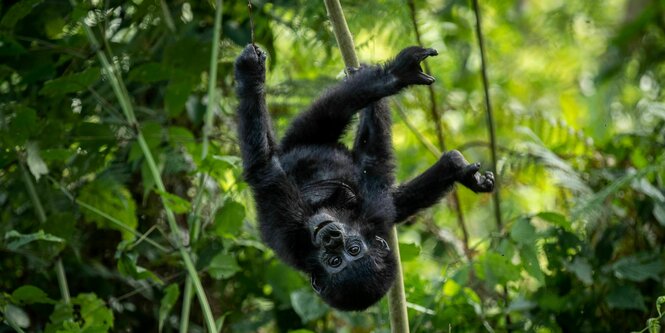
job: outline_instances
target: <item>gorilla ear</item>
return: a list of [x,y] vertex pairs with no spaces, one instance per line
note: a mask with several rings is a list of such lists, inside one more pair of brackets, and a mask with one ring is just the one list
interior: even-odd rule
[[313,275],[311,275],[310,278],[312,288],[316,291],[317,294],[321,294],[322,290],[323,292],[323,287],[319,285],[318,285],[316,277]]

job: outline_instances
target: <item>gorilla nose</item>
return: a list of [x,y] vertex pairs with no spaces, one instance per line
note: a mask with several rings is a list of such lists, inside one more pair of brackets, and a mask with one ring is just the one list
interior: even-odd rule
[[342,240],[342,235],[340,231],[338,230],[330,230],[324,234],[323,237],[322,241],[323,245],[326,249],[334,249],[338,247],[343,243]]

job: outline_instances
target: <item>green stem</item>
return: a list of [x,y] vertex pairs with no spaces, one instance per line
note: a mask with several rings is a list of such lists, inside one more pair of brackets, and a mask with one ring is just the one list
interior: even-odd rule
[[487,73],[487,67],[483,36],[482,31],[480,7],[479,8],[478,0],[472,0],[474,11],[476,18],[476,30],[477,40],[479,47],[481,59],[481,72],[484,92],[484,96],[487,118],[487,124],[490,136],[490,146],[492,161],[492,170],[495,175],[495,182],[493,194],[494,200],[494,207],[495,219],[500,232],[503,224],[500,203],[500,178],[497,172],[497,146],[495,130],[495,124],[493,116],[492,105],[490,100],[489,83]]
[[71,300],[65,272],[64,270],[64,266],[62,262],[61,258],[58,258],[55,264],[56,274],[59,286],[63,300],[65,304],[69,304]]
[[[158,190],[162,191],[166,191],[161,175],[150,149],[139,127],[130,98],[122,79],[120,73],[116,73],[115,69],[101,50],[100,45],[91,29],[83,21],[81,24],[94,50],[95,49],[100,62],[103,68],[107,74],[113,90],[127,120],[136,132],[137,140],[149,169],[154,182]],[[163,197],[162,200],[167,219],[168,224],[175,240],[179,251],[188,273],[193,282],[200,304],[202,308],[206,326],[209,332],[217,332],[214,317],[197,273],[190,256],[183,246],[183,244],[173,211],[167,207]],[[76,0],[70,0],[71,5],[76,7]]]
[[[393,250],[396,260],[396,265],[397,277],[393,286],[388,293],[389,309],[391,324],[391,330],[395,333],[409,333],[409,328],[405,294],[403,281],[401,261],[399,251],[396,229],[393,227],[392,235],[389,239],[389,244]],[[332,25],[335,37],[347,68],[354,67],[359,67],[359,62],[356,54],[352,37],[345,19],[341,5],[339,0],[324,0],[327,12]]]
[[[208,84],[208,101],[206,111],[204,118],[202,152],[201,160],[204,161],[208,155],[209,147],[209,139],[212,128],[213,115],[215,107],[218,103],[216,96],[216,90],[217,74],[219,55],[219,42],[221,34],[221,30],[223,6],[223,0],[216,0],[216,6],[211,55],[210,58]],[[192,245],[196,243],[200,233],[201,225],[200,212],[206,177],[202,172],[199,176],[199,191],[195,199],[195,203],[193,211],[193,220],[190,226],[190,237]],[[194,281],[189,277],[185,281],[179,331],[182,333],[188,332],[189,319],[193,286]]]
[[[23,178],[24,181],[39,221],[44,224],[48,221],[42,204],[39,198],[29,173],[21,161],[20,166]],[[70,304],[70,295],[63,263],[61,258],[57,257],[55,265],[56,275],[62,299],[66,304]]]

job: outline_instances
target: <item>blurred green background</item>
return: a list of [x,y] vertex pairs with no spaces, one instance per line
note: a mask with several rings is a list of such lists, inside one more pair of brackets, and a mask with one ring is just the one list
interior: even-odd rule
[[[0,6],[0,332],[86,332],[179,331],[204,332],[204,313],[186,286],[187,272],[176,246],[180,237],[194,260],[215,319],[223,332],[390,332],[386,299],[362,313],[343,313],[328,308],[314,294],[306,277],[280,263],[259,240],[251,195],[242,179],[236,132],[233,60],[251,39],[249,14],[246,1],[223,1],[220,39],[214,41],[215,3],[207,1],[155,0],[114,1],[4,0]],[[665,0],[564,1],[560,0],[481,1],[480,2],[488,81],[496,132],[497,177],[500,185],[500,219],[495,216],[493,195],[477,195],[461,187],[452,195],[399,229],[411,332],[661,332],[665,293],[665,106],[661,82],[665,82]],[[489,170],[492,163],[474,7],[470,1],[387,0],[383,1],[341,1],[360,58],[365,64],[385,61],[404,47],[420,43],[440,51],[427,65],[438,81],[431,88],[414,87],[391,99],[398,181],[409,180],[437,160],[436,151],[456,149]],[[279,135],[289,121],[324,89],[343,78],[343,64],[322,1],[252,1],[255,41],[269,53],[268,104]],[[214,101],[209,105],[210,61],[213,48],[219,51]],[[172,232],[163,202],[174,215],[179,231]],[[104,54],[117,72],[105,71],[98,55]],[[204,130],[206,109],[212,110],[212,128]],[[136,120],[128,119],[122,110],[132,104]],[[164,181],[163,191],[154,176],[155,169]],[[154,155],[153,169],[145,151]],[[62,296],[66,283],[71,297]],[[125,105],[117,96],[129,97]]]

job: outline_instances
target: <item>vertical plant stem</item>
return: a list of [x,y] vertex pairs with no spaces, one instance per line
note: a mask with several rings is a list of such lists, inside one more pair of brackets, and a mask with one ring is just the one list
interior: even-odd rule
[[57,279],[60,291],[61,291],[61,295],[65,304],[70,304],[70,295],[63,263],[61,257],[56,260],[55,266]]
[[[137,141],[147,164],[154,182],[158,190],[166,192],[166,190],[159,170],[148,145],[141,131],[132,105],[121,75],[117,73],[105,54],[101,50],[100,45],[91,29],[82,20],[81,25],[85,32],[93,48],[96,52],[103,69],[107,73],[109,81],[117,98],[127,120],[136,133]],[[194,265],[188,252],[184,247],[173,211],[168,207],[162,198],[165,214],[166,212],[167,221],[176,243],[186,269],[194,285],[195,290],[202,308],[206,326],[209,332],[217,332],[214,318],[204,290],[201,283]],[[70,0],[71,5],[76,7],[76,0]]]
[[[218,103],[216,96],[216,87],[219,52],[219,42],[221,34],[221,30],[223,6],[223,0],[216,0],[215,17],[213,32],[212,48],[210,58],[208,82],[208,98],[206,112],[204,116],[202,152],[201,161],[205,160],[208,154],[209,148],[209,137],[212,130],[212,121],[215,108]],[[190,237],[190,243],[195,244],[197,241],[200,233],[201,225],[200,213],[206,178],[206,174],[202,173],[199,176],[199,186],[197,195],[195,199],[189,231]],[[193,284],[192,279],[188,276],[185,281],[179,331],[182,333],[188,332],[188,328],[190,312]]]
[[[495,183],[493,195],[494,201],[494,212],[498,231],[501,232],[503,225],[500,204],[500,177],[497,172],[497,146],[496,141],[495,126],[493,117],[492,106],[490,99],[489,84],[487,73],[487,67],[483,36],[481,15],[478,0],[472,0],[474,12],[476,20],[476,29],[477,40],[480,52],[481,60],[481,69],[487,117],[487,124],[490,135],[490,144],[492,160],[492,170],[495,175]],[[503,285],[502,294],[505,308],[508,308],[509,298],[507,285]],[[505,318],[506,331],[509,333],[512,332],[511,325],[511,319],[510,314],[506,311]]]
[[503,225],[500,204],[500,178],[497,172],[497,147],[494,121],[493,116],[492,105],[490,100],[489,83],[487,73],[487,67],[482,30],[480,9],[477,0],[472,0],[474,11],[476,18],[476,30],[477,40],[480,52],[481,60],[481,73],[482,77],[487,118],[487,124],[490,136],[490,145],[492,161],[492,170],[495,175],[495,184],[493,193],[494,201],[494,208],[495,218],[499,232]]
[[[446,152],[446,147],[442,130],[441,113],[438,107],[436,95],[433,85],[428,85],[430,104],[430,114],[434,123],[438,142],[440,150]],[[464,253],[468,260],[470,256],[469,245],[469,235],[466,226],[463,212],[457,190],[453,187],[449,202],[456,212],[457,220],[458,225],[462,232],[463,238]],[[416,17],[416,9],[414,0],[408,0],[408,4],[410,11],[410,17],[418,45],[423,47],[421,36]],[[431,71],[426,59],[423,63],[426,74],[430,75]]]
[[[38,196],[30,175],[22,162],[21,161],[20,166],[24,182],[26,186],[29,195],[33,203],[34,208],[40,223],[45,224],[47,220],[44,208]],[[63,263],[61,258],[57,257],[55,264],[56,276],[63,301],[68,305],[70,302],[70,295]]]
[[[409,328],[405,294],[403,282],[402,269],[396,229],[393,226],[393,231],[388,241],[389,245],[393,250],[396,260],[397,277],[393,286],[388,293],[388,297],[391,326],[391,331],[395,333],[409,333]],[[348,28],[339,0],[324,0],[324,1],[337,43],[347,68],[354,67],[359,67],[359,62],[356,54],[352,36]]]

